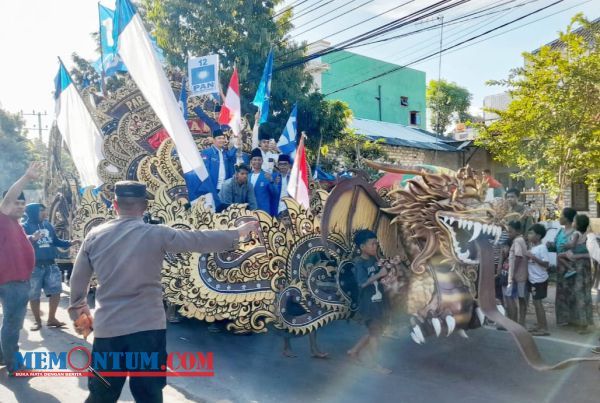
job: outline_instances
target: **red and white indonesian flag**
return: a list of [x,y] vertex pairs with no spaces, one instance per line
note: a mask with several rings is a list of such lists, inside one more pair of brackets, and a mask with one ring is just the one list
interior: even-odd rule
[[224,103],[221,108],[220,114],[218,120],[219,124],[225,124],[229,126],[236,137],[239,137],[241,132],[241,107],[238,75],[237,68],[234,68],[233,74],[232,74],[227,92]]
[[287,189],[289,196],[293,198],[301,204],[307,211],[310,207],[309,186],[309,171],[307,162],[303,136],[302,135],[297,149]]

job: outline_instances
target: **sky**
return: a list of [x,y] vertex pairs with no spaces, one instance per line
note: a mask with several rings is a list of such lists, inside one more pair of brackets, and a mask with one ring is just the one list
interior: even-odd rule
[[[97,0],[0,0],[0,47],[4,54],[0,77],[0,107],[13,112],[46,112],[42,126],[50,126],[54,117],[53,80],[58,68],[57,55],[69,66],[73,65],[70,56],[74,52],[90,60],[96,59],[95,45],[90,35],[98,27]],[[590,20],[600,17],[600,0],[564,0],[555,6],[494,32],[490,36],[524,25],[520,28],[459,50],[454,50],[442,56],[441,77],[465,87],[473,94],[472,111],[476,112],[481,107],[484,96],[502,92],[502,88],[486,86],[486,80],[506,78],[511,68],[522,66],[522,52],[532,50],[555,39],[558,32],[565,29],[573,15],[582,11]],[[311,42],[323,39],[334,44],[405,16],[414,11],[433,4],[434,0],[312,0],[301,1],[288,0],[287,4],[297,4],[295,10],[297,17],[293,21],[296,27],[291,33],[293,39]],[[444,16],[443,48],[447,47],[552,3],[557,0],[472,0],[440,14]],[[420,34],[352,49],[354,52],[401,65],[410,63],[439,49],[440,28],[434,27]],[[437,79],[439,72],[439,57],[409,66],[426,72],[427,80]],[[439,24],[437,19],[428,19],[422,22],[404,27],[386,36],[397,35]],[[494,13],[459,23],[450,23],[456,17],[495,6]],[[356,71],[356,80],[360,81],[375,73],[366,71]],[[37,120],[26,116],[28,129],[37,129]],[[361,22],[398,6],[396,10],[374,18],[366,23]],[[103,0],[102,4],[112,6],[115,1]],[[336,35],[331,35],[344,28],[350,28]]]

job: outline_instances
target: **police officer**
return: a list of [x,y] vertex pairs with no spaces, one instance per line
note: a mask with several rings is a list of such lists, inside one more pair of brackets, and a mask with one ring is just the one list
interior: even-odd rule
[[[91,317],[86,301],[89,280],[95,272],[99,285],[96,293],[97,306],[93,326],[94,333],[93,352],[136,352],[159,353],[159,368],[166,363],[166,319],[162,301],[161,270],[165,253],[197,252],[206,253],[237,249],[239,240],[243,240],[259,229],[257,223],[247,223],[232,230],[192,231],[176,229],[161,225],[144,224],[143,215],[147,207],[146,185],[133,181],[116,182],[114,207],[119,217],[94,228],[87,234],[76,259],[71,279],[71,303],[69,309],[70,316],[75,321],[82,317]],[[166,384],[165,376],[152,377],[130,377],[130,388],[133,396],[137,402],[162,402],[162,390]],[[117,402],[126,377],[109,377],[111,387],[107,388],[99,379],[92,377],[88,382],[90,394],[86,402]],[[77,322],[76,329],[80,334],[90,330]],[[119,370],[126,372],[124,358]]]

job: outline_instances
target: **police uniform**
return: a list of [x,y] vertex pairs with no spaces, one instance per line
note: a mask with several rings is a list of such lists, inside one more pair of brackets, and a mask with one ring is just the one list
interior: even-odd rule
[[[97,308],[94,314],[94,351],[103,352],[127,351],[159,353],[159,366],[166,363],[166,318],[162,299],[161,270],[165,253],[197,252],[206,253],[238,249],[238,230],[189,231],[171,228],[163,225],[152,225],[144,223],[142,216],[120,216],[92,229],[85,238],[78,253],[70,282],[71,292],[70,316],[75,321],[87,308],[87,289],[91,277],[94,272],[98,282],[96,294]],[[162,401],[162,389],[166,384],[166,377],[134,377],[130,379],[130,389],[136,401],[150,402]],[[110,377],[111,388],[107,388],[92,376],[88,381],[90,395],[87,401],[117,401],[126,377]],[[123,197],[145,198],[146,186],[138,182],[125,181],[115,184],[116,201]]]

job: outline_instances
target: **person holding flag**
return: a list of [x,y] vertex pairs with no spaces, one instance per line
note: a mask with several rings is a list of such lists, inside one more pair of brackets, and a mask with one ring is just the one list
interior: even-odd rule
[[207,194],[213,197],[214,204],[218,204],[217,190],[206,168],[179,106],[150,37],[140,16],[130,0],[117,0],[113,23],[113,33],[112,37],[115,43],[112,52],[118,55],[127,67],[130,75],[144,97],[152,108],[165,129],[174,142],[181,165],[185,182],[188,190],[188,198],[190,202],[194,202],[201,196]]
[[281,153],[289,155],[293,159],[296,152],[297,140],[297,104],[295,104],[291,112],[283,132],[278,141],[277,146]]
[[259,132],[261,125],[267,122],[268,118],[272,76],[273,60],[273,49],[271,49],[268,55],[263,72],[262,78],[257,89],[254,100],[252,102],[253,105],[257,106],[258,110],[257,112],[253,130],[252,143],[252,148],[258,147],[260,139]]

